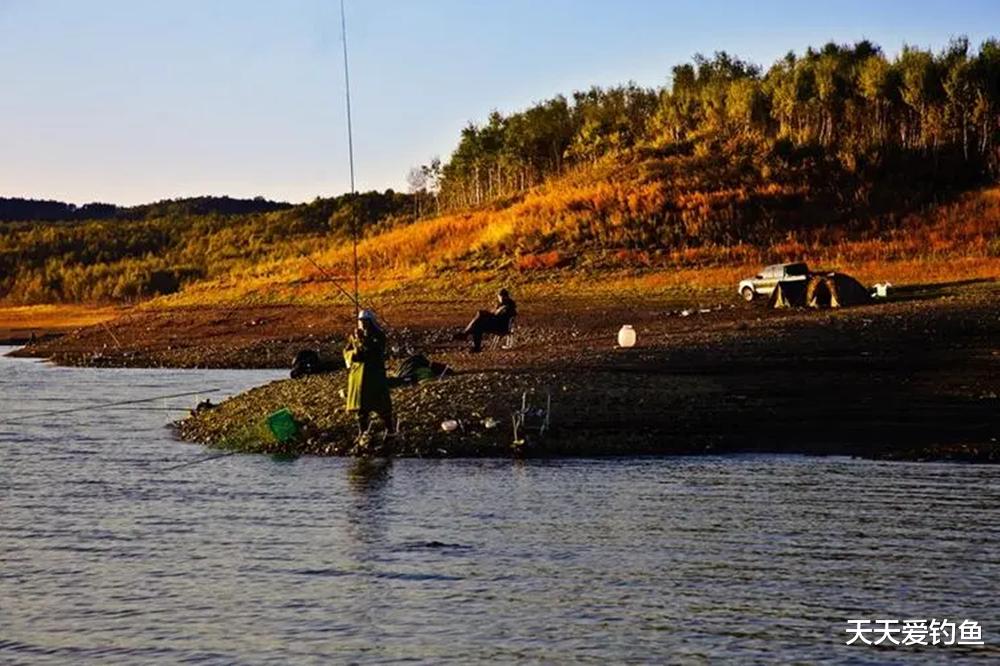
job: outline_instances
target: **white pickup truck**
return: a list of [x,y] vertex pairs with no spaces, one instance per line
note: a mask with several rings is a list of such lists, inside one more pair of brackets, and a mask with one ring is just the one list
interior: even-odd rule
[[753,277],[741,280],[738,286],[738,293],[748,302],[753,300],[758,296],[770,296],[779,281],[790,281],[807,280],[809,276],[809,270],[806,263],[799,262],[766,266],[760,273]]

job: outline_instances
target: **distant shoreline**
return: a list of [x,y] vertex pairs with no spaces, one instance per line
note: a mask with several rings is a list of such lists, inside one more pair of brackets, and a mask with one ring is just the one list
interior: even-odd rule
[[74,330],[112,320],[127,310],[120,307],[65,304],[55,305],[0,306],[0,346],[16,346],[28,344],[33,337],[37,340],[48,340]]

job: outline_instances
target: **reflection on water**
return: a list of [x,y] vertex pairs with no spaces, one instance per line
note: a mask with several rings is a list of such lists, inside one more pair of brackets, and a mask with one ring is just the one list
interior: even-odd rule
[[[174,441],[162,426],[196,398],[151,403],[152,410],[88,410],[0,426],[0,662],[275,662],[419,659],[429,661],[775,661],[883,663],[894,658],[933,664],[954,656],[984,663],[998,658],[1000,491],[995,467],[896,464],[770,456],[543,461],[365,461],[237,455],[170,470],[206,455],[203,449]],[[230,393],[278,376],[272,372],[130,371],[67,369],[0,359],[0,412],[9,415],[218,387]],[[939,648],[890,652],[842,646],[845,619],[856,617],[972,618],[984,624],[985,649]]]
[[392,461],[386,458],[376,458],[374,459],[361,459],[351,460],[347,472],[347,478],[352,489],[362,496],[368,496],[374,494],[379,494],[391,477]]
[[386,459],[364,460],[349,460],[346,473],[349,496],[346,503],[346,523],[349,547],[353,547],[359,561],[370,561],[375,559],[386,538],[387,522],[387,487],[391,477],[392,463]]

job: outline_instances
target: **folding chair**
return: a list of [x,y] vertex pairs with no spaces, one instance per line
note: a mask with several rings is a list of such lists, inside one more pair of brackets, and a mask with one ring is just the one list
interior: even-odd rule
[[506,350],[513,348],[515,341],[514,334],[516,317],[512,317],[509,322],[507,332],[504,334],[498,334],[493,337],[489,344],[489,349],[492,351],[498,348]]

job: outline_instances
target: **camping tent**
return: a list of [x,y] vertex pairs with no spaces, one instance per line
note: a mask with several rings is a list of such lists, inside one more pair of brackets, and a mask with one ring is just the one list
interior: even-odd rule
[[772,308],[807,307],[818,308],[851,306],[869,303],[872,298],[868,290],[852,277],[842,273],[812,274],[808,280],[797,280],[779,281],[775,287],[768,302],[768,306]]
[[845,274],[833,272],[835,273],[819,274],[811,276],[805,288],[805,305],[814,308],[839,307],[858,305],[869,303],[871,299],[869,291],[854,278]]
[[791,280],[789,281],[779,281],[772,292],[768,302],[768,307],[775,308],[804,307],[806,304],[806,290],[807,282],[804,280]]

